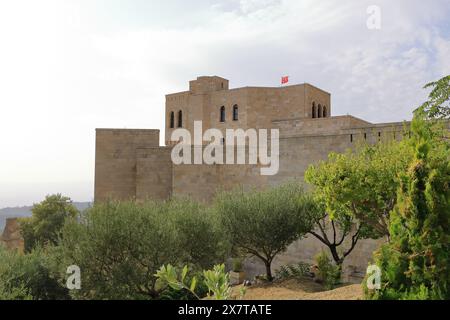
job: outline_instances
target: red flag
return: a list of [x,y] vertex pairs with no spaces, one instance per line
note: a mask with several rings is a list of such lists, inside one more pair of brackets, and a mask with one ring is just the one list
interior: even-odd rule
[[285,84],[289,82],[289,76],[285,76],[281,78],[281,84]]

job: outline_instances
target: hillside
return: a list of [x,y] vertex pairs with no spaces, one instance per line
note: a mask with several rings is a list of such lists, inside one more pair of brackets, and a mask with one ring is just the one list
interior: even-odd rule
[[[11,207],[0,209],[0,234],[2,233],[4,228],[5,222],[7,218],[17,217],[18,218],[31,216],[31,212],[32,206],[25,206],[23,207]],[[77,209],[81,211],[84,210],[90,206],[92,204],[89,202],[76,202],[72,203],[77,207]]]

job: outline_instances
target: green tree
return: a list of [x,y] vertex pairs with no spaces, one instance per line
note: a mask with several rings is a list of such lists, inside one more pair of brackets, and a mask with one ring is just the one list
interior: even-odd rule
[[312,197],[302,200],[310,202],[307,213],[312,223],[313,227],[308,233],[312,235],[327,246],[336,266],[341,270],[344,260],[353,250],[360,239],[371,238],[375,236],[371,227],[358,221],[353,215],[349,214],[344,210],[335,208],[334,214],[332,218],[328,214],[320,196],[320,188],[316,189],[317,194],[315,199]]
[[25,243],[25,251],[29,252],[38,244],[47,245],[45,244],[56,245],[62,228],[67,218],[75,218],[79,210],[71,203],[71,199],[60,194],[46,196],[44,201],[34,205],[32,209],[32,217],[20,219],[21,230]]
[[427,89],[431,88],[431,91],[429,95],[428,100],[419,107],[415,112],[424,115],[426,120],[450,120],[450,74],[438,80],[427,84],[424,88]]
[[[327,161],[323,161],[316,165],[311,165],[305,173],[305,181],[314,186],[314,193],[316,200],[324,206],[322,216],[326,217],[325,212],[329,215],[330,219],[343,227],[343,231],[349,230],[349,226],[354,223],[359,224],[366,237],[377,238],[385,236],[389,237],[389,216],[396,203],[398,186],[400,182],[398,177],[400,172],[405,171],[412,156],[412,153],[406,142],[398,142],[393,140],[373,145],[361,145],[355,150],[350,150],[342,154],[331,153]],[[322,217],[319,211],[318,218]],[[362,236],[361,231],[357,237]]]
[[[398,202],[391,214],[390,230],[391,236],[391,242],[385,245],[381,249],[374,253],[374,261],[381,269],[382,280],[381,289],[376,291],[366,290],[367,298],[379,299],[450,299],[450,270],[447,265],[450,260],[450,155],[448,142],[443,138],[441,128],[436,127],[434,121],[429,120],[434,117],[439,118],[445,117],[445,111],[448,107],[449,97],[443,100],[435,98],[434,95],[442,96],[441,92],[448,92],[450,87],[448,79],[434,83],[441,88],[432,91],[429,101],[416,111],[411,127],[413,135],[409,145],[414,153],[414,157],[410,163],[408,170],[402,174],[400,186],[398,190]],[[432,106],[428,110],[421,108],[424,106]]]
[[202,205],[186,200],[173,200],[166,202],[147,202],[143,203],[127,202],[109,202],[96,204],[82,215],[79,222],[69,220],[64,228],[60,247],[65,265],[76,265],[80,267],[82,278],[82,289],[71,292],[75,298],[90,299],[158,299],[168,289],[157,282],[156,272],[163,264],[182,265],[187,263],[197,270],[212,267],[217,260],[223,261],[225,253],[220,227]]
[[215,207],[221,218],[222,223],[235,249],[258,258],[265,264],[267,279],[273,281],[271,265],[276,255],[284,251],[291,243],[305,235],[310,229],[310,222],[307,218],[305,204],[298,200],[303,191],[298,183],[289,183],[262,191],[254,190],[246,192],[241,189],[219,194],[215,202]]

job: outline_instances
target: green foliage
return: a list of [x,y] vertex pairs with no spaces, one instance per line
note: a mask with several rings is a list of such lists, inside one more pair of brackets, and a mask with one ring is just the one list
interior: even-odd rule
[[293,278],[297,279],[301,279],[310,274],[311,266],[312,265],[302,262],[296,263],[298,264],[282,265],[275,273],[275,279],[278,280],[283,280]]
[[243,270],[243,263],[241,258],[233,258],[232,263],[232,270],[235,272],[242,272]]
[[0,285],[0,301],[9,300],[32,300],[32,296],[28,293],[28,291],[23,285],[20,287],[14,287],[7,289],[4,288],[4,285]]
[[193,265],[203,269],[211,268],[215,264],[223,262],[230,250],[229,243],[215,211],[194,201],[186,199],[174,199],[162,204],[162,215],[166,216],[175,231],[180,250],[180,260],[185,264]]
[[448,267],[450,256],[450,154],[444,144],[427,134],[428,123],[417,117],[413,120],[414,135],[411,145],[415,152],[415,158],[410,164],[409,168],[401,178],[401,183],[398,193],[398,202],[391,215],[391,242],[383,246],[374,256],[375,263],[382,269],[382,287],[380,291],[374,292],[367,291],[367,297],[377,299],[450,299],[450,271]]
[[[167,285],[174,290],[179,291],[183,290],[189,292],[199,300],[202,296],[198,294],[197,289],[199,279],[195,276],[189,280],[186,279],[189,271],[188,267],[184,266],[180,274],[176,268],[169,264],[160,268],[155,275],[161,282]],[[225,272],[225,266],[223,265],[217,265],[211,270],[203,271],[203,276],[201,280],[208,289],[207,298],[218,300],[225,300],[231,298],[231,288],[229,282],[229,274]]]
[[62,196],[63,195],[59,194],[46,196],[45,200],[40,203],[34,205],[32,209],[32,217],[28,218],[23,218],[19,220],[22,234],[25,242],[25,251],[30,252],[37,244],[46,245],[56,245],[62,228],[67,218],[73,218],[78,214],[78,210],[76,208],[71,202],[70,198]]
[[58,275],[53,268],[52,256],[42,249],[36,249],[28,254],[23,255],[13,251],[8,251],[0,246],[0,299],[15,300],[54,300],[69,299],[70,297],[66,288],[62,286],[59,280]]
[[410,162],[407,172],[401,175],[401,183],[398,189],[398,202],[391,214],[390,230],[391,234],[391,241],[373,254],[375,262],[381,269],[382,283],[380,290],[373,291],[365,289],[367,299],[446,299],[450,299],[450,270],[447,265],[450,260],[450,147],[447,139],[448,131],[444,132],[440,120],[449,118],[450,86],[450,76],[426,86],[434,88],[429,96],[429,100],[416,110],[411,127],[413,134],[409,146],[415,156]]
[[[360,238],[376,238],[389,235],[389,214],[395,205],[397,197],[397,190],[400,184],[398,177],[400,172],[405,171],[412,157],[412,153],[406,142],[388,141],[372,145],[361,145],[355,151],[349,150],[343,154],[330,153],[328,160],[309,167],[305,174],[305,181],[315,186],[314,195],[318,202],[324,205],[324,212],[329,213],[331,220],[335,219],[346,226],[353,223],[360,223],[362,227]],[[355,220],[346,220],[345,215],[352,217]]]
[[196,294],[197,284],[197,278],[195,276],[188,281],[186,279],[188,271],[188,265],[184,266],[180,275],[178,275],[177,269],[170,264],[166,266],[163,265],[156,273],[155,276],[164,284],[168,285],[172,289],[176,291],[184,290],[191,293],[196,299],[202,299]]
[[90,299],[158,299],[165,293],[167,288],[157,283],[155,274],[161,265],[168,264],[176,265],[189,264],[198,269],[208,268],[218,261],[223,261],[227,253],[220,227],[216,218],[197,203],[185,200],[173,200],[166,202],[148,202],[144,203],[126,202],[110,202],[96,204],[80,217],[80,222],[70,221],[65,225],[60,246],[65,265],[78,265],[81,270],[83,282],[82,289],[71,292],[75,298]]
[[269,281],[273,280],[271,264],[276,255],[286,250],[287,246],[310,230],[310,224],[305,213],[304,203],[298,200],[303,191],[298,183],[290,183],[262,191],[252,190],[246,193],[242,189],[220,194],[216,199],[215,207],[221,218],[222,223],[234,247],[246,254],[255,256],[265,263],[267,277]]
[[341,274],[341,270],[340,266],[333,264],[328,255],[325,251],[323,251],[317,255],[316,254],[315,260],[318,270],[319,279],[321,280],[326,288],[330,290],[340,283]]
[[429,95],[429,99],[416,110],[415,113],[424,115],[426,120],[439,119],[443,119],[450,120],[450,75],[444,77],[437,81],[429,83],[424,87],[425,89],[432,88],[432,89]]
[[211,298],[211,297],[217,300],[225,300],[230,298],[231,294],[231,290],[229,278],[229,274],[225,272],[225,268],[224,264],[220,264],[222,265],[217,265],[211,270],[204,271],[205,283],[209,290],[208,297]]
[[372,228],[366,224],[358,222],[358,220],[344,210],[336,208],[332,219],[327,212],[323,198],[319,191],[321,189],[317,187],[316,193],[311,196],[303,197],[303,202],[308,204],[306,213],[314,228],[308,232],[327,246],[334,260],[337,265],[342,265],[345,259],[353,250],[360,239],[373,236]]

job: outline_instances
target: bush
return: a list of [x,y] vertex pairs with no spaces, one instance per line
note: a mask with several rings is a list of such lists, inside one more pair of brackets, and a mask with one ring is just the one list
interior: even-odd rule
[[311,274],[311,265],[303,262],[300,262],[296,264],[286,265],[281,266],[275,273],[275,279],[278,280],[283,280],[293,278],[297,279],[301,279]]
[[201,278],[193,277],[190,280],[187,278],[189,270],[188,266],[184,266],[180,274],[176,268],[169,264],[166,266],[163,265],[157,272],[155,276],[163,283],[168,285],[172,289],[179,292],[187,292],[194,296],[197,299],[201,299],[203,296],[198,293],[197,289],[199,283],[203,284],[207,289],[207,298],[218,300],[225,300],[231,298],[231,288],[229,278],[229,274],[225,272],[225,268],[224,264],[214,266],[213,270],[204,270]]
[[34,249],[31,253],[23,255],[13,251],[8,251],[0,246],[0,299],[17,300],[33,299],[34,300],[55,300],[70,299],[68,290],[62,286],[57,273],[52,266],[53,264],[51,255],[46,252],[42,249]]
[[19,288],[15,287],[7,289],[5,289],[4,285],[0,285],[0,301],[7,300],[32,300],[32,298],[28,291],[23,285]]
[[341,273],[341,268],[333,263],[326,252],[324,251],[315,256],[315,260],[318,270],[318,278],[323,282],[324,286],[328,289],[332,289],[340,283]]
[[243,270],[243,263],[241,258],[233,258],[232,263],[232,271],[235,272],[242,272]]
[[65,225],[61,242],[61,250],[66,265],[78,265],[81,269],[82,289],[71,292],[75,298],[92,299],[159,299],[167,288],[158,285],[155,274],[161,265],[168,264],[179,265],[190,264],[197,270],[211,267],[216,261],[223,261],[226,254],[226,243],[223,239],[217,219],[199,204],[185,200],[173,200],[166,202],[148,202],[139,204],[134,202],[110,202],[93,205],[80,219],[80,223],[71,220]]

